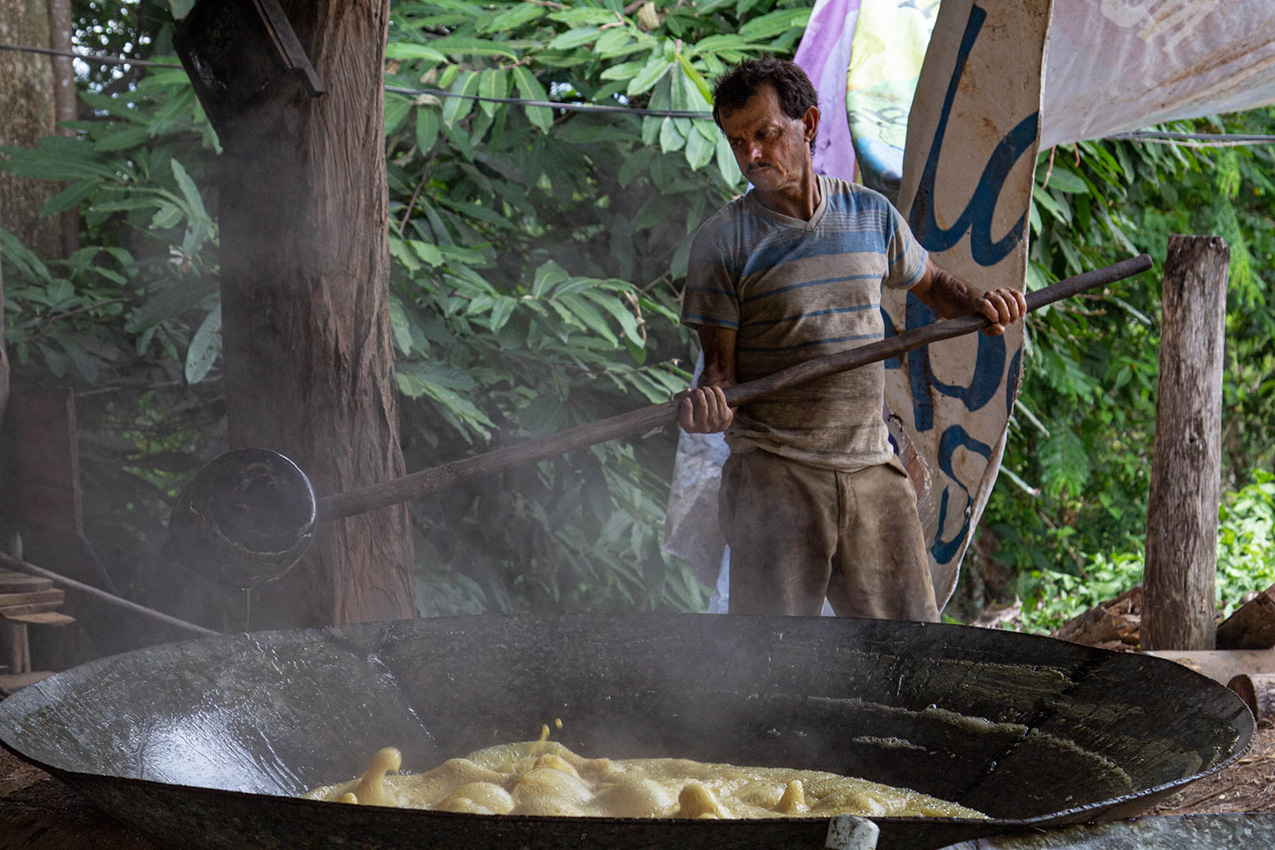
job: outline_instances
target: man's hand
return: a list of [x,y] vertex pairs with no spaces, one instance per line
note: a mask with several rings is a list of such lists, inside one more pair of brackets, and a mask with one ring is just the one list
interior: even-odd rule
[[716,386],[693,388],[684,396],[679,409],[679,422],[682,428],[689,433],[716,433],[726,430],[733,420],[734,413],[727,404],[723,390]]
[[1007,326],[1020,319],[1028,312],[1025,298],[1022,292],[1009,288],[1001,288],[984,293],[978,305],[978,311],[994,323],[982,332],[990,337],[1003,334]]

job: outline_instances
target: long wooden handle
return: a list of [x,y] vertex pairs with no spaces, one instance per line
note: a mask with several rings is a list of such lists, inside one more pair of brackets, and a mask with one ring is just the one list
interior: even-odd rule
[[[366,488],[327,496],[318,501],[318,519],[332,519],[359,514],[451,487],[513,467],[541,460],[606,441],[647,431],[676,421],[680,399],[676,399],[586,424],[539,439],[429,468]],[[992,322],[978,313],[958,318],[938,322],[871,344],[825,357],[810,360],[760,379],[726,389],[726,400],[734,407],[824,376],[895,357],[919,347],[983,329]],[[1097,287],[1133,276],[1152,267],[1151,257],[1143,254],[1106,267],[1074,276],[1025,296],[1029,312]]]

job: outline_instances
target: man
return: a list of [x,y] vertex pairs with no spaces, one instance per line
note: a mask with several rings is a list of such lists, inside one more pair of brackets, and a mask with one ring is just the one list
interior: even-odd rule
[[1023,294],[1009,288],[981,294],[932,263],[897,211],[878,192],[815,174],[811,155],[819,117],[813,85],[797,65],[769,57],[742,63],[722,78],[715,91],[714,117],[752,189],[720,210],[695,234],[681,320],[697,329],[706,364],[697,388],[687,394],[679,410],[681,426],[693,434],[725,431],[732,453],[723,469],[718,511],[731,552],[730,613],[817,615],[826,596],[837,615],[936,621],[938,615],[913,488],[891,448],[883,418],[884,366],[880,363],[821,379],[731,411],[721,390],[802,362],[882,339],[881,286],[907,289],[946,319],[978,311],[994,323],[985,332],[996,335],[1027,312]]

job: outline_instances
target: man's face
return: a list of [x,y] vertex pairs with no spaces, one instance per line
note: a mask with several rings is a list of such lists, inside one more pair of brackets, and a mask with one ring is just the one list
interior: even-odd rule
[[810,140],[814,138],[818,121],[818,110],[811,106],[800,119],[790,118],[782,111],[775,88],[765,84],[739,109],[722,116],[721,126],[741,171],[749,182],[764,192],[779,192],[799,186],[802,175],[811,172]]

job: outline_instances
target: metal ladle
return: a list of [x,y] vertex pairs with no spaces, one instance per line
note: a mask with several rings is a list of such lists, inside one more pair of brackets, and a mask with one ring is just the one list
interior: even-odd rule
[[[222,455],[200,470],[179,498],[170,522],[164,553],[211,580],[243,589],[279,578],[301,558],[313,539],[316,522],[358,515],[521,465],[542,460],[601,442],[662,427],[677,420],[680,398],[576,427],[540,439],[432,467],[359,490],[333,494],[316,500],[314,488],[302,470],[285,456],[266,449],[242,449]],[[763,378],[726,389],[726,400],[733,408],[814,379],[894,357],[926,345],[981,330],[991,324],[983,315],[973,314],[897,334],[879,342],[805,362]],[[1081,293],[1144,272],[1153,265],[1150,256],[1145,254],[1078,275],[1025,295],[1029,312]]]

